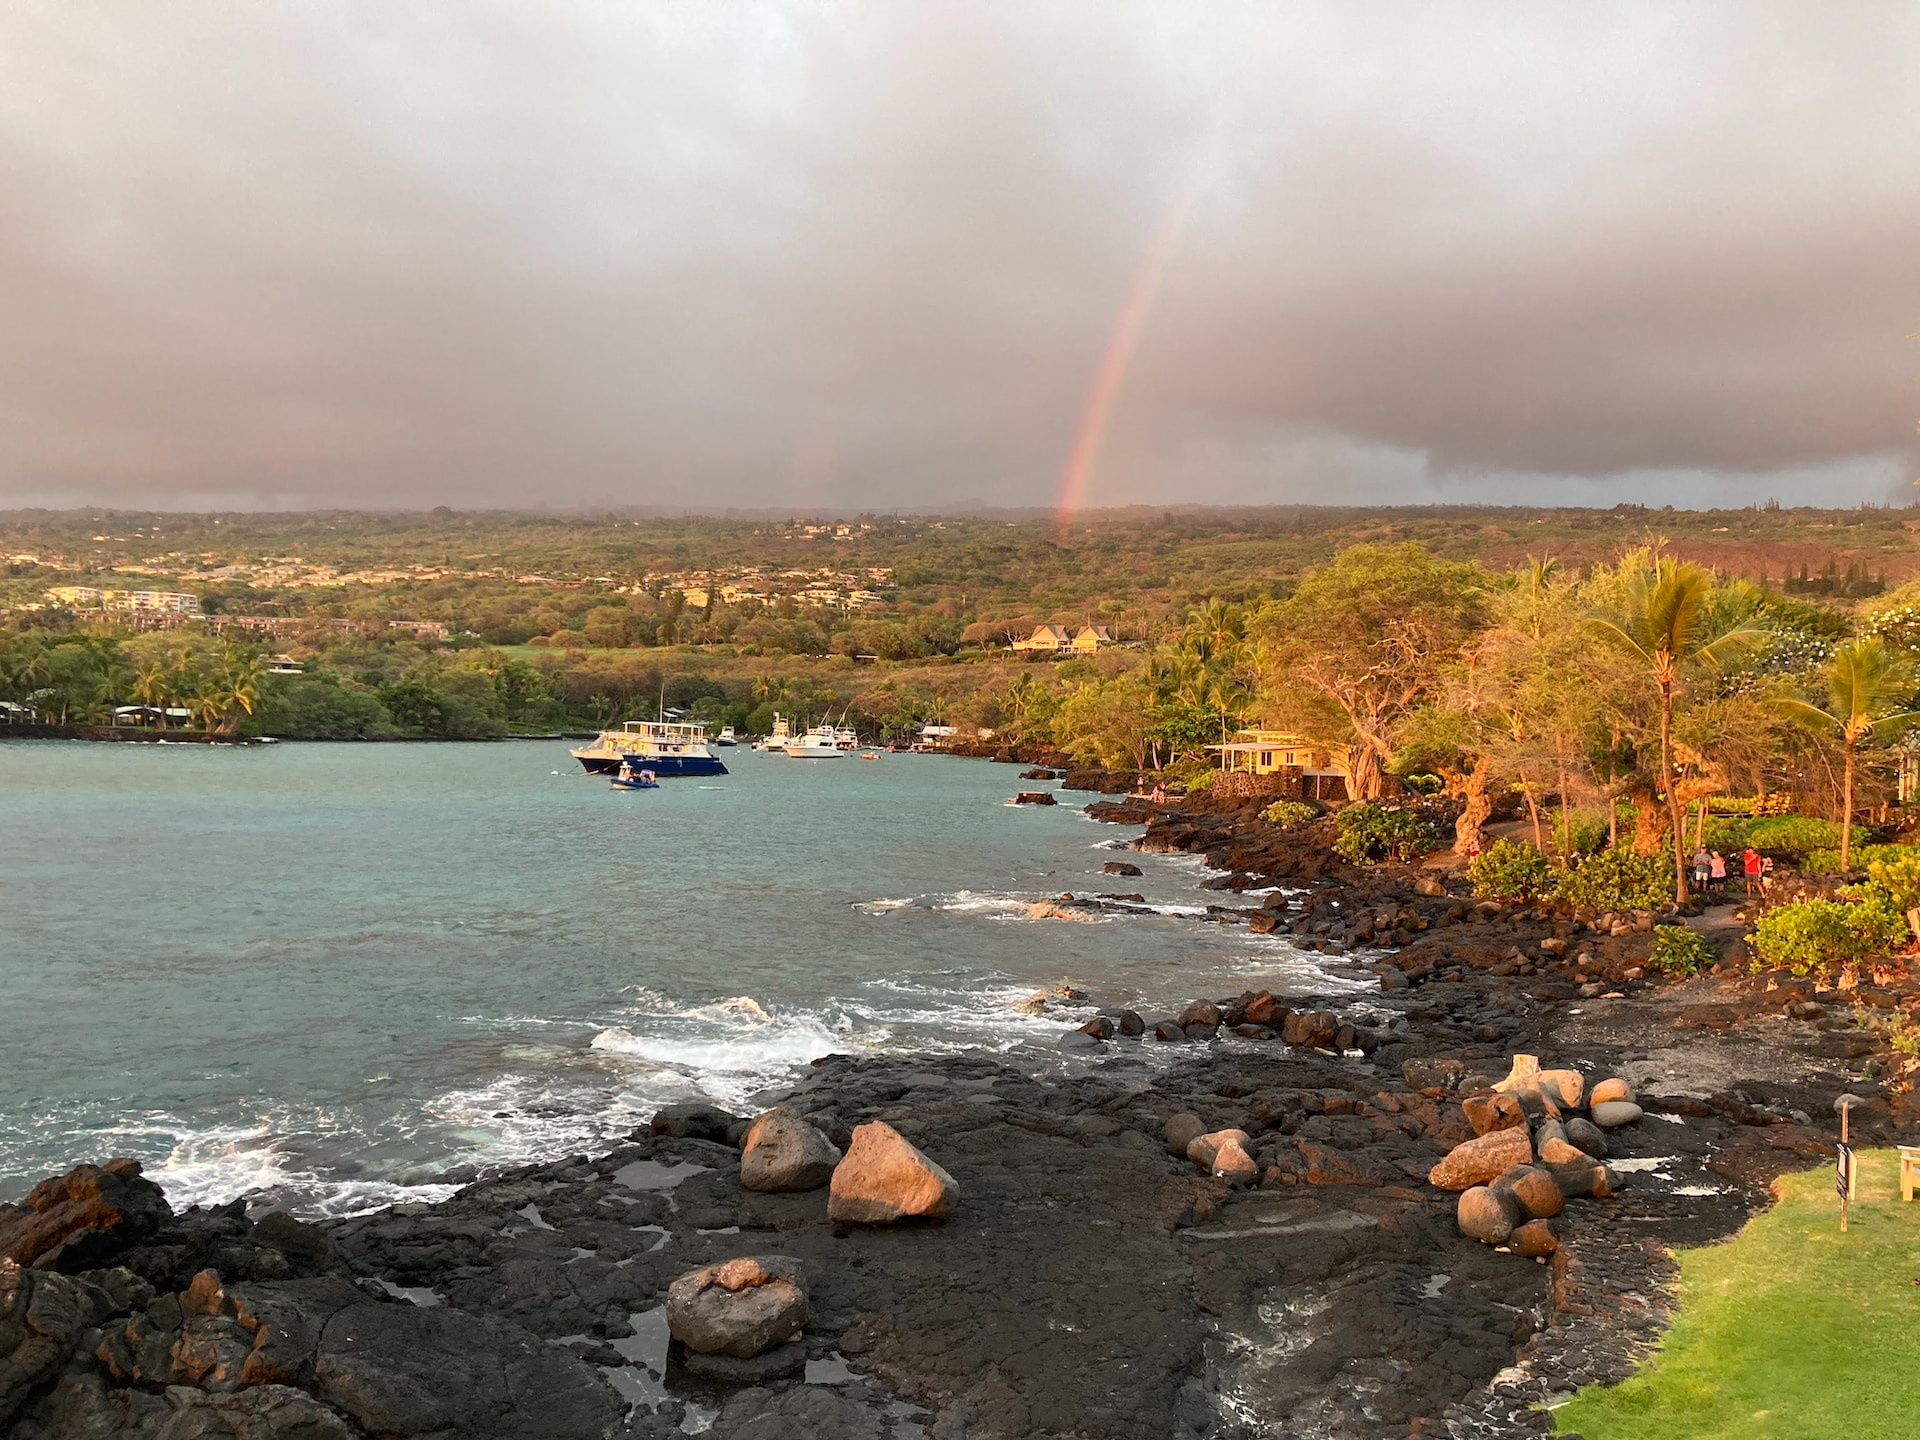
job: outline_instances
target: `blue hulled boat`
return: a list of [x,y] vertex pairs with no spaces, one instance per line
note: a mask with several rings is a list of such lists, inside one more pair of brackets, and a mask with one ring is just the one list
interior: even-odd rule
[[660,721],[631,721],[616,730],[602,731],[591,744],[572,749],[570,753],[592,774],[613,774],[629,760],[636,770],[643,767],[659,777],[726,775],[727,767],[709,748],[703,724]]

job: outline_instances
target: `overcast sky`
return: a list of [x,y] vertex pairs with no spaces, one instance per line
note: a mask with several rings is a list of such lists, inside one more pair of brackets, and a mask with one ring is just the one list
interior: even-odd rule
[[1055,503],[1079,454],[1085,503],[1212,502],[1906,503],[1919,470],[1920,6],[1859,0],[1847,4],[1087,3],[429,0],[8,0],[0,9],[0,504],[881,507]]

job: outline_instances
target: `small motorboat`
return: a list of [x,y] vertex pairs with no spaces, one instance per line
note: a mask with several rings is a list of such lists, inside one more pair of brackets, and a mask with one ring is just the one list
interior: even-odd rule
[[723,728],[718,735],[712,739],[711,744],[724,747],[734,747],[739,743],[734,726],[728,725]]
[[611,781],[611,785],[616,788],[633,789],[658,788],[658,780],[654,771],[646,768],[636,768],[629,762],[622,762]]

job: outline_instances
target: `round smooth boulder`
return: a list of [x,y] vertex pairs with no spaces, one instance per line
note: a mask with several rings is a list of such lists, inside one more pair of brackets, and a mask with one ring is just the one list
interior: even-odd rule
[[1608,1153],[1607,1143],[1602,1131],[1587,1119],[1576,1117],[1566,1122],[1564,1129],[1568,1141],[1586,1155],[1598,1160],[1605,1159]]
[[1490,1245],[1500,1245],[1506,1243],[1521,1219],[1511,1198],[1485,1185],[1478,1185],[1463,1191],[1457,1204],[1457,1222],[1462,1233],[1468,1237]]
[[1589,1105],[1597,1105],[1614,1101],[1633,1101],[1635,1097],[1630,1085],[1623,1079],[1609,1078],[1595,1082],[1589,1097]]
[[855,1128],[848,1151],[832,1174],[828,1212],[832,1221],[862,1224],[886,1224],[909,1218],[941,1219],[950,1214],[959,1192],[954,1177],[923,1154],[888,1124],[870,1121]]
[[1192,1142],[1207,1131],[1205,1123],[1197,1116],[1189,1112],[1177,1112],[1165,1121],[1163,1127],[1163,1137],[1169,1154],[1185,1157]]
[[691,1351],[748,1359],[799,1335],[808,1317],[807,1297],[801,1263],[786,1256],[739,1257],[684,1274],[669,1285],[666,1308],[669,1333]]
[[1594,1104],[1590,1112],[1593,1123],[1603,1129],[1613,1129],[1637,1122],[1644,1114],[1642,1107],[1630,1101],[1613,1100]]
[[756,1118],[743,1136],[740,1184],[747,1190],[770,1193],[813,1191],[829,1183],[841,1158],[841,1153],[824,1134],[789,1107],[777,1107]]
[[1565,1199],[1558,1184],[1548,1171],[1537,1166],[1524,1165],[1514,1167],[1497,1178],[1491,1186],[1496,1192],[1511,1197],[1528,1219],[1540,1219],[1560,1214],[1564,1207]]

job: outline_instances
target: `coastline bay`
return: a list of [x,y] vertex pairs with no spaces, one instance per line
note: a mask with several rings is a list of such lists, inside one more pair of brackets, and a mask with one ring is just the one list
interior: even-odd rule
[[[860,766],[727,751],[733,775],[630,796],[579,775],[563,744],[286,745],[248,750],[17,742],[0,745],[0,809],[9,848],[4,979],[15,1036],[0,1075],[0,1197],[15,1198],[37,1175],[80,1159],[134,1153],[180,1205],[263,1188],[306,1213],[343,1213],[446,1190],[434,1180],[450,1167],[539,1158],[614,1140],[666,1101],[704,1095],[734,1102],[830,1052],[1052,1042],[1060,1023],[1016,1014],[1014,999],[1061,979],[1142,1006],[1251,982],[1294,993],[1338,993],[1351,985],[1280,939],[1193,921],[1209,898],[1193,859],[1140,855],[1141,879],[1100,876],[1122,834],[1089,825],[1077,805],[1011,808],[1012,771],[979,762],[902,754]],[[1053,894],[1136,889],[1163,912],[1078,923],[1029,918],[1024,906]]]

